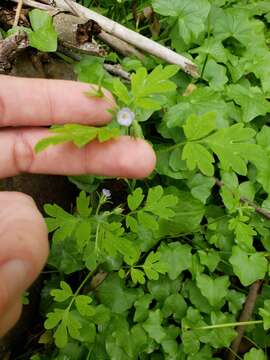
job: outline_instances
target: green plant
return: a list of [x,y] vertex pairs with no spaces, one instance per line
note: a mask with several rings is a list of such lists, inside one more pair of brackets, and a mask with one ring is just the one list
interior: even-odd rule
[[[101,141],[124,134],[143,137],[153,144],[158,160],[155,172],[145,181],[114,180],[124,190],[119,199],[110,186],[111,194],[101,189],[112,183],[104,179],[89,177],[73,179],[81,190],[97,188],[97,192],[81,192],[77,199],[76,210],[69,214],[56,205],[46,205],[47,223],[52,236],[51,252],[48,264],[53,273],[44,286],[42,298],[42,312],[46,320],[42,341],[46,343],[37,356],[41,359],[92,359],[143,360],[147,359],[194,360],[223,359],[236,335],[235,326],[245,325],[247,341],[254,347],[238,358],[246,360],[267,359],[270,345],[268,333],[270,326],[269,286],[270,190],[270,133],[268,124],[270,111],[270,60],[269,41],[270,7],[268,1],[230,0],[167,1],[153,0],[152,5],[159,18],[161,29],[159,39],[165,44],[192,57],[200,69],[200,79],[192,80],[174,66],[159,64],[157,60],[147,57],[143,63],[135,59],[125,58],[120,60],[123,67],[132,73],[130,84],[113,77],[104,70],[103,60],[86,56],[74,67],[80,81],[97,84],[99,90],[89,96],[102,96],[101,86],[110,90],[116,98],[117,106],[112,124],[98,129],[76,125],[68,125],[51,129],[56,135],[42,141],[37,147],[41,150],[49,145],[71,140],[80,147],[96,138]],[[258,280],[263,280],[262,290],[257,297],[252,316],[248,321],[238,322],[251,285]],[[106,0],[88,3],[106,12]],[[119,117],[130,126],[119,125]],[[125,18],[132,28],[132,16]],[[145,30],[150,35],[150,28],[147,24]]]

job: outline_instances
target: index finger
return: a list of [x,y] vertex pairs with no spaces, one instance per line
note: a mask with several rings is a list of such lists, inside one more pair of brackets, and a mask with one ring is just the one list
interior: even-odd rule
[[114,99],[108,91],[104,90],[104,97],[101,98],[88,96],[84,93],[92,89],[89,84],[72,81],[61,80],[33,79],[21,78],[2,75],[0,78],[0,127],[15,126],[46,126],[55,124],[74,123],[97,125],[101,125],[110,121],[112,116],[109,111],[113,109],[115,105]]

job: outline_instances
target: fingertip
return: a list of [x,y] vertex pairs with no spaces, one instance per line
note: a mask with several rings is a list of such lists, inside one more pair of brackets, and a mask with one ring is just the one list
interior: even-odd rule
[[137,179],[141,179],[147,177],[154,170],[156,162],[156,157],[151,145],[144,140],[128,136],[123,136],[118,139],[108,142],[107,147],[107,157],[104,161],[103,166],[98,173],[100,173],[107,171],[107,175]]
[[[144,178],[150,175],[155,168],[156,164],[156,156],[154,151],[152,147],[149,143],[144,140],[140,139],[133,139],[134,142],[137,150],[136,153],[137,159],[140,163],[140,164],[137,168],[136,172],[133,176],[139,179]],[[133,162],[136,163],[136,160]]]
[[26,271],[25,281],[21,281],[21,285],[24,289],[33,282],[45,264],[49,252],[48,233],[46,224],[42,215],[37,208],[35,203],[31,197],[22,193],[16,192],[2,192],[0,196],[1,202],[0,210],[1,220],[0,228],[1,232],[0,241],[1,250],[0,257],[0,273],[2,269],[1,264],[6,264],[15,260],[21,260],[27,270]]

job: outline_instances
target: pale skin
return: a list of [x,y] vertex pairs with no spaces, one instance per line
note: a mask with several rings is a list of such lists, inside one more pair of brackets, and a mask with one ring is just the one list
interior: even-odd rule
[[[37,155],[34,152],[34,147],[38,140],[48,135],[48,129],[41,127],[53,124],[75,123],[97,125],[108,123],[112,115],[106,110],[114,108],[114,99],[107,91],[104,98],[87,97],[84,93],[89,90],[89,85],[76,82],[66,81],[16,78],[0,75],[0,179],[22,173],[35,173],[68,175],[91,174],[132,178],[142,178],[151,173],[155,166],[155,155],[150,145],[142,140],[126,137],[111,141],[102,144],[95,141],[80,150],[70,143],[52,147]],[[37,277],[44,266],[48,255],[48,238],[47,229],[43,219],[34,202],[29,196],[16,192],[0,192],[0,336],[4,335],[17,321],[21,312],[21,295]]]

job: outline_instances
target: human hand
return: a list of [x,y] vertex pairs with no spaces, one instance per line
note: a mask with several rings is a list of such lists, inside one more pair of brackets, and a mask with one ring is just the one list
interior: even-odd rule
[[[12,176],[21,173],[35,173],[68,175],[91,174],[119,177],[140,178],[148,175],[153,169],[155,165],[155,155],[150,146],[142,140],[125,137],[103,143],[94,141],[82,149],[78,149],[72,144],[65,144],[50,148],[36,155],[33,148],[37,142],[48,135],[48,129],[40,127],[55,124],[74,123],[100,125],[110,121],[111,115],[107,110],[112,108],[113,99],[110,94],[106,92],[106,99],[85,97],[84,92],[89,90],[89,85],[67,81],[16,78],[5,76],[0,76],[0,146],[0,178]],[[17,320],[21,311],[21,294],[36,278],[44,265],[48,254],[48,238],[46,226],[42,217],[31,198],[25,194],[13,192],[0,192],[0,336],[7,332]]]

